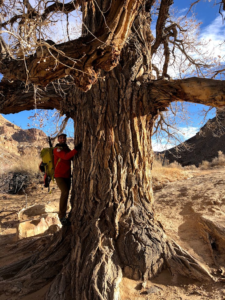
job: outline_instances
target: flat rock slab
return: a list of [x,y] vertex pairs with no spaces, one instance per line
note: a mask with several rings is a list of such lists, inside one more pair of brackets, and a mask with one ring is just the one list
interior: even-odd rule
[[218,247],[221,251],[225,251],[225,216],[214,216],[202,215],[201,217],[200,215],[200,220],[199,224],[200,226],[201,232],[203,236],[207,234],[207,239],[209,239],[210,243],[216,243]]
[[43,216],[39,219],[32,220],[19,223],[17,229],[17,240],[46,233],[46,234],[53,233],[57,231],[61,228],[61,226],[60,222],[56,213],[50,213]]
[[53,213],[57,213],[59,209],[59,202],[57,201],[47,204],[36,204],[27,208],[21,210],[18,214],[18,219],[21,220],[27,220],[36,216],[39,216],[44,214]]

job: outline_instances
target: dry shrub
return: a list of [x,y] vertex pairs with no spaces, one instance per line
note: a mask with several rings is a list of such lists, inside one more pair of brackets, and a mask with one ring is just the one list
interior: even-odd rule
[[202,162],[199,167],[201,170],[206,170],[210,168],[210,162],[206,161],[202,161]]
[[213,159],[212,162],[204,161],[202,163],[201,162],[200,169],[205,170],[212,168],[224,167],[225,165],[225,156],[222,151],[218,151],[218,156]]
[[211,165],[213,166],[211,167],[220,166],[225,166],[225,156],[222,151],[218,151],[218,157],[215,157],[212,161]]
[[182,167],[180,163],[179,165],[179,163],[175,161],[175,162],[172,163],[167,166],[169,168],[177,169],[181,169],[184,167]]
[[27,156],[18,158],[18,161],[5,169],[4,172],[7,173],[11,172],[15,173],[19,173],[33,175],[39,172],[39,165],[41,161],[41,159],[37,157],[33,156]]
[[189,165],[182,168],[186,170],[193,171],[197,169],[198,168],[194,165]]
[[165,160],[162,166],[162,160],[155,159],[154,161],[152,170],[153,184],[156,190],[157,185],[159,188],[164,186],[166,183],[184,179],[186,179],[190,177],[184,169],[179,163],[175,162],[168,164],[168,161],[165,166]]

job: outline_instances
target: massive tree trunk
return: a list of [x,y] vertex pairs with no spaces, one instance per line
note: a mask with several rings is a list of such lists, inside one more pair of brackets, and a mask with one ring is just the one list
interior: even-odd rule
[[151,138],[154,121],[160,109],[169,102],[166,98],[163,102],[154,99],[149,102],[149,92],[155,93],[154,89],[145,84],[141,85],[137,82],[132,82],[125,76],[121,64],[114,70],[107,74],[87,93],[82,92],[76,88],[72,90],[66,99],[62,102],[61,109],[73,118],[75,123],[75,143],[83,142],[83,150],[74,160],[73,187],[71,199],[72,209],[70,218],[72,223],[71,227],[65,228],[57,235],[53,239],[47,247],[39,253],[18,263],[4,268],[0,273],[4,280],[7,273],[15,274],[14,278],[3,281],[0,285],[0,291],[12,291],[20,295],[32,292],[51,282],[50,287],[46,295],[47,300],[70,299],[88,300],[99,299],[103,300],[120,299],[120,284],[123,277],[146,281],[154,277],[164,268],[169,268],[172,276],[176,274],[181,274],[199,280],[210,280],[210,275],[195,260],[167,238],[163,230],[154,218],[154,205],[152,189],[151,168],[153,160],[153,153],[151,145]]
[[83,150],[79,157],[75,159],[71,217],[72,223],[72,242],[73,248],[70,259],[70,267],[68,274],[75,274],[67,279],[73,282],[69,287],[69,294],[76,299],[119,299],[119,284],[124,276],[134,279],[145,281],[155,276],[164,268],[169,267],[172,274],[179,273],[200,280],[204,277],[210,279],[209,274],[198,266],[195,262],[170,241],[154,218],[154,205],[152,187],[151,169],[153,160],[153,153],[151,143],[151,138],[154,120],[157,115],[156,110],[152,108],[152,115],[146,114],[149,109],[149,103],[145,101],[145,94],[140,86],[127,80],[119,68],[107,75],[89,92],[85,94],[76,89],[71,94],[69,98],[76,109],[74,117],[75,122],[76,142],[83,141]]

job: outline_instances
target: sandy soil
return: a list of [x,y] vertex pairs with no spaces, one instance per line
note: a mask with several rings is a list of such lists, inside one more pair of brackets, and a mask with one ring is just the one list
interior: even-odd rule
[[[216,224],[220,223],[221,230],[225,229],[225,170],[221,169],[215,170],[202,170],[190,171],[189,179],[169,183],[162,189],[155,191],[155,214],[156,218],[162,225],[166,233],[184,249],[197,259],[214,275],[225,266],[225,258],[221,250],[216,243],[221,241],[212,241],[207,235],[202,224],[201,217],[211,220]],[[182,277],[173,278],[169,271],[165,270],[156,278],[148,282],[145,288],[141,287],[143,283],[124,278],[122,284],[122,300],[141,300],[145,299],[152,300],[184,300],[191,299],[195,300],[210,299],[225,299],[225,283],[221,282],[210,284],[206,283],[200,284],[192,280]],[[222,245],[224,240],[221,240]]]
[[[168,182],[164,188],[155,191],[155,206],[156,218],[162,225],[167,235],[177,242],[181,246],[204,265],[214,276],[218,275],[218,271],[223,274],[225,265],[225,255],[225,235],[223,240],[222,232],[225,231],[225,171],[222,169],[198,171],[190,171],[190,179],[173,182]],[[173,278],[168,270],[164,270],[158,277],[153,280],[147,282],[146,286],[142,287],[142,282],[139,282],[124,278],[121,284],[122,289],[122,300],[141,300],[145,299],[158,300],[181,300],[191,299],[195,300],[210,299],[225,299],[225,283],[219,282],[211,284],[205,283],[201,284],[182,277]],[[44,189],[40,185],[31,187],[27,195],[16,195],[0,194],[0,267],[8,263],[21,258],[25,258],[29,251],[36,251],[30,247],[26,252],[20,251],[20,257],[13,255],[15,249],[19,248],[24,249],[24,245],[31,240],[38,242],[44,246],[50,237],[35,237],[16,242],[16,227],[18,222],[18,212],[27,205],[28,206],[38,203],[46,203],[58,201],[59,197],[59,190],[55,187],[50,195],[46,189]],[[22,298],[23,300],[36,299],[44,299],[44,295],[48,287],[46,285],[40,292]],[[206,223],[211,225],[213,230],[220,230],[221,238],[215,239],[208,234]],[[17,300],[18,296],[0,295],[0,300]],[[214,229],[213,224],[217,224]]]
[[[18,195],[9,194],[0,192],[0,236],[1,234],[0,243],[0,253],[5,250],[1,247],[7,244],[12,243],[16,241],[16,231],[17,223],[19,222],[18,218],[18,214],[21,209],[31,206],[35,204],[48,204],[52,202],[58,202],[60,193],[58,188],[55,183],[51,183],[51,193],[49,193],[47,188],[43,188],[43,184],[34,184],[30,186],[26,190],[26,194],[22,193]],[[1,267],[1,261],[0,264]]]

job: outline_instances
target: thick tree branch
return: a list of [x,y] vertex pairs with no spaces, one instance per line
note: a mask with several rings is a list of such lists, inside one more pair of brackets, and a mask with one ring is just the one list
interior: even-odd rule
[[45,86],[52,81],[64,77],[69,74],[74,77],[74,81],[79,88],[85,91],[91,88],[92,84],[96,82],[100,70],[110,71],[118,64],[121,51],[126,40],[129,35],[131,26],[143,0],[125,0],[121,1],[114,1],[110,8],[105,14],[105,19],[109,29],[102,28],[95,34],[96,38],[91,35],[86,36],[73,41],[54,46],[48,44],[44,47],[39,47],[34,55],[19,61],[15,60],[3,60],[0,66],[0,71],[6,79],[24,81]]
[[152,47],[152,54],[155,54],[158,48],[163,41],[166,36],[165,27],[168,20],[170,6],[173,4],[173,0],[162,0],[161,2],[158,19],[157,18],[156,33],[156,38],[154,43]]
[[225,106],[225,81],[201,78],[194,78],[190,78],[181,80],[169,81],[156,81],[148,85],[148,92],[150,96],[149,100],[154,101],[155,105],[159,110],[163,110],[163,106],[165,109],[171,102],[176,101],[182,101],[200,104],[216,107],[220,108]]
[[[51,84],[45,89],[38,89],[36,92],[33,87],[34,86],[25,87],[24,83],[19,81],[15,81],[11,83],[5,80],[0,82],[0,113],[6,114],[13,113],[17,113],[26,110],[31,110],[36,108],[39,109],[60,109],[60,101],[62,101],[62,96],[59,91],[57,85]],[[62,88],[69,88],[65,84]]]
[[[133,86],[136,91],[135,96],[136,105],[141,105],[140,115],[146,115],[150,114],[153,116],[158,115],[159,111],[166,111],[171,102],[176,101],[183,101],[217,107],[221,107],[225,106],[225,85],[224,81],[200,78],[189,78],[187,79],[171,81],[163,80],[154,81],[147,84],[145,83],[139,86],[134,81]],[[25,88],[24,82],[16,81],[12,83],[4,80],[0,84],[0,113],[14,113],[26,110],[30,110],[35,108],[35,92],[33,88]],[[62,109],[63,95],[59,93],[61,89],[67,92],[71,88],[65,82],[59,89],[57,85],[53,84],[48,85],[46,89],[39,89],[36,94],[36,107],[46,109]]]
[[177,80],[173,81],[163,80],[159,80],[144,84],[135,86],[134,89],[136,89],[134,103],[135,103],[134,107],[139,106],[139,116],[148,115],[152,117],[153,119],[159,116],[160,112],[167,111],[171,103],[175,101],[182,101],[206,105],[220,108],[225,106],[225,82],[217,80],[201,78],[187,78],[189,79]]

